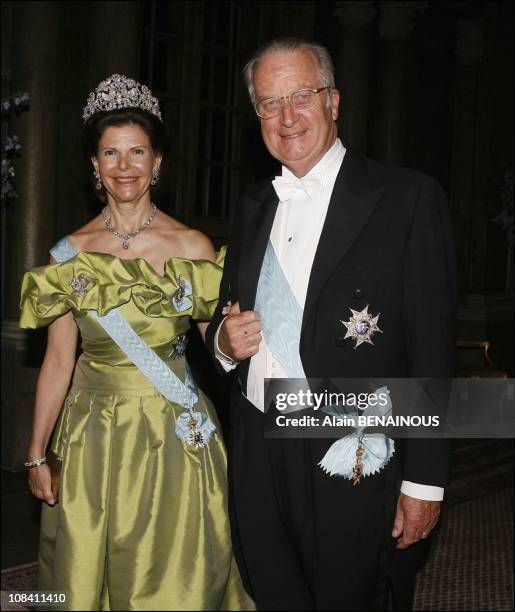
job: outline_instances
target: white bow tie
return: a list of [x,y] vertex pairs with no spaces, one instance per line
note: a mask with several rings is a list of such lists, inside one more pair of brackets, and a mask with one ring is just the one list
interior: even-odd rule
[[296,190],[302,190],[311,200],[319,197],[322,191],[322,177],[318,174],[309,176],[299,179],[291,177],[277,176],[272,182],[275,190],[281,202],[284,202],[292,198]]

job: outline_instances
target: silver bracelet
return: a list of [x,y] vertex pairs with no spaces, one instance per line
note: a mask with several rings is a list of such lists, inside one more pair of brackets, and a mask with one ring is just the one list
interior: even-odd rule
[[30,461],[24,463],[24,466],[28,468],[32,468],[46,463],[47,458],[45,457],[40,458]]

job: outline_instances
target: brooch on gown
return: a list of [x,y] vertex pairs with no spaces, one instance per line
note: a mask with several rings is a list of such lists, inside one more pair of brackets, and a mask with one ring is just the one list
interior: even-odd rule
[[192,302],[189,298],[192,294],[192,286],[190,281],[179,276],[175,279],[178,286],[178,288],[173,295],[171,300],[173,304],[177,311],[181,312],[187,310],[192,306]]
[[[350,434],[332,444],[318,465],[330,476],[342,476],[352,481],[354,486],[360,483],[362,477],[374,474],[382,470],[391,458],[395,451],[394,441],[382,433],[365,434],[365,427],[359,425],[356,416],[354,431]],[[391,412],[392,406],[389,391],[385,386],[373,392],[378,395],[383,394],[388,394],[388,400],[385,406],[375,405],[369,405],[360,413],[364,416],[384,416]],[[345,417],[348,423],[354,418],[347,414],[344,406],[327,406],[321,409],[328,414],[341,418]]]
[[82,273],[72,278],[70,285],[74,294],[78,297],[83,297],[88,291],[87,286],[92,279],[87,275]]
[[351,310],[352,315],[349,321],[339,321],[348,329],[344,339],[350,338],[354,338],[356,341],[355,349],[363,343],[374,344],[371,339],[372,335],[377,332],[383,333],[377,324],[380,314],[373,316],[368,313],[368,305],[361,311]]
[[185,353],[187,347],[188,341],[187,334],[179,335],[172,339],[171,344],[171,350],[168,356],[170,358],[175,359],[181,356]]

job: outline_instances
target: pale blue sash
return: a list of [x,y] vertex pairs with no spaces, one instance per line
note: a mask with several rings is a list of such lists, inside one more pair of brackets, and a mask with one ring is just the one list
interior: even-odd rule
[[[212,436],[216,432],[216,428],[206,413],[193,411],[193,407],[198,401],[198,391],[187,362],[185,369],[185,382],[183,383],[177,376],[145,341],[139,337],[122,314],[116,309],[112,309],[104,316],[99,316],[96,311],[91,311],[92,315],[120,348],[142,373],[159,391],[165,398],[174,403],[181,405],[189,411],[179,416],[176,425],[176,433],[179,438],[189,444],[191,440],[191,433],[192,427],[187,423],[191,417],[197,421],[196,429],[203,435],[196,439],[201,442],[208,442]],[[50,253],[57,262],[62,263],[78,254],[66,236],[53,246]],[[195,446],[204,446],[197,442]]]
[[[290,378],[306,379],[299,351],[303,311],[296,298],[281,266],[270,239],[266,248],[256,294],[255,309],[261,316],[262,333],[271,352]],[[372,475],[382,469],[390,459],[394,452],[394,441],[381,434],[364,434],[364,429],[356,427],[354,432],[335,442],[329,449],[318,465],[331,476],[342,476],[351,480],[356,462],[356,451],[360,443],[364,448],[362,476]],[[339,415],[338,407],[328,406],[324,410],[330,414]],[[385,410],[391,410],[391,404]]]
[[256,294],[255,309],[261,316],[262,331],[270,351],[279,362],[289,378],[305,378],[299,350],[303,311],[295,296],[279,262],[272,244],[269,240],[264,257]]

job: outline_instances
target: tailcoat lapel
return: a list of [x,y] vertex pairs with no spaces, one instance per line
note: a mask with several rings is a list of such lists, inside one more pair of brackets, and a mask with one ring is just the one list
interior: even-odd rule
[[253,310],[259,277],[266,248],[270,235],[278,204],[278,199],[272,184],[268,184],[256,197],[245,197],[246,212],[244,225],[241,236],[241,256],[239,270],[239,298],[241,311]]
[[[348,149],[336,180],[330,201],[326,218],[316,252],[311,271],[304,310],[302,331],[304,331],[323,287],[336,267],[344,257],[365,225],[375,206],[385,189],[370,184],[367,180],[366,161],[360,156]],[[301,355],[303,354],[301,337]]]

